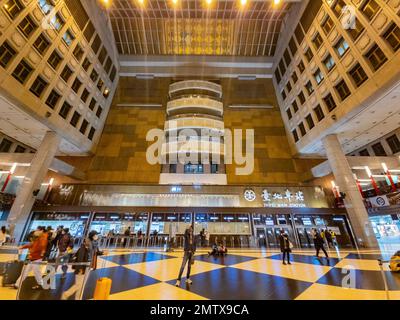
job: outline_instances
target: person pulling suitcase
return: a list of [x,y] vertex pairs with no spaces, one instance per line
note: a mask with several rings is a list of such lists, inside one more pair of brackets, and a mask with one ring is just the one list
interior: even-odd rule
[[27,275],[32,271],[33,271],[35,279],[38,284],[31,288],[34,290],[39,290],[43,289],[43,281],[41,269],[41,265],[36,263],[43,261],[44,256],[47,248],[47,235],[44,234],[44,227],[38,227],[36,231],[34,232],[32,242],[19,248],[21,250],[25,249],[29,249],[29,253],[28,258],[29,262],[27,266],[16,282],[14,286],[15,290],[19,288]]

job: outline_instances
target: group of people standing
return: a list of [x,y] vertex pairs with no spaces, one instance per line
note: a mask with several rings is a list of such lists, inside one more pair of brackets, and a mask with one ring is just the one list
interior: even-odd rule
[[[316,252],[316,257],[319,258],[320,253],[321,249],[326,258],[329,259],[329,255],[325,248],[325,244],[329,248],[333,248],[337,247],[336,235],[333,231],[328,229],[320,231],[314,228],[311,232],[311,234]],[[289,238],[289,235],[283,230],[281,230],[279,238],[280,242],[280,247],[282,254],[282,260],[284,265],[288,264],[291,265],[290,258],[290,254],[294,246],[293,245]]]

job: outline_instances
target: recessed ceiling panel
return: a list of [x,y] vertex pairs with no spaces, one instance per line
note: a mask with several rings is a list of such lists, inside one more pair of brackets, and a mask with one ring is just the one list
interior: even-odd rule
[[245,7],[241,7],[240,1],[224,0],[212,1],[208,7],[205,0],[178,0],[175,10],[171,1],[163,0],[149,0],[140,5],[138,1],[128,0],[113,0],[108,10],[119,54],[128,55],[214,55],[237,56],[273,56],[275,51],[284,20],[286,15],[295,4],[290,2],[281,1],[280,5],[274,5],[272,1],[248,1]]

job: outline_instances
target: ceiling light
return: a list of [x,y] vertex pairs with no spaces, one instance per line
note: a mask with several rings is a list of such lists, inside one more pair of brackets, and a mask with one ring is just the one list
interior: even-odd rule
[[247,0],[240,0],[241,5],[244,6],[247,4]]
[[102,3],[104,7],[108,8],[111,4],[111,0],[101,0],[100,2]]

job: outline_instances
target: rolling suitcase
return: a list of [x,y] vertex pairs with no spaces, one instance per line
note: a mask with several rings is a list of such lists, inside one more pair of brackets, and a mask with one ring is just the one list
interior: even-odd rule
[[112,280],[108,278],[101,278],[97,280],[97,281],[93,298],[95,300],[108,300],[110,295],[112,283]]
[[14,285],[20,276],[22,272],[24,266],[24,262],[22,261],[14,260],[16,261],[11,261],[6,263],[4,269],[2,284],[5,288],[5,286],[10,286]]

